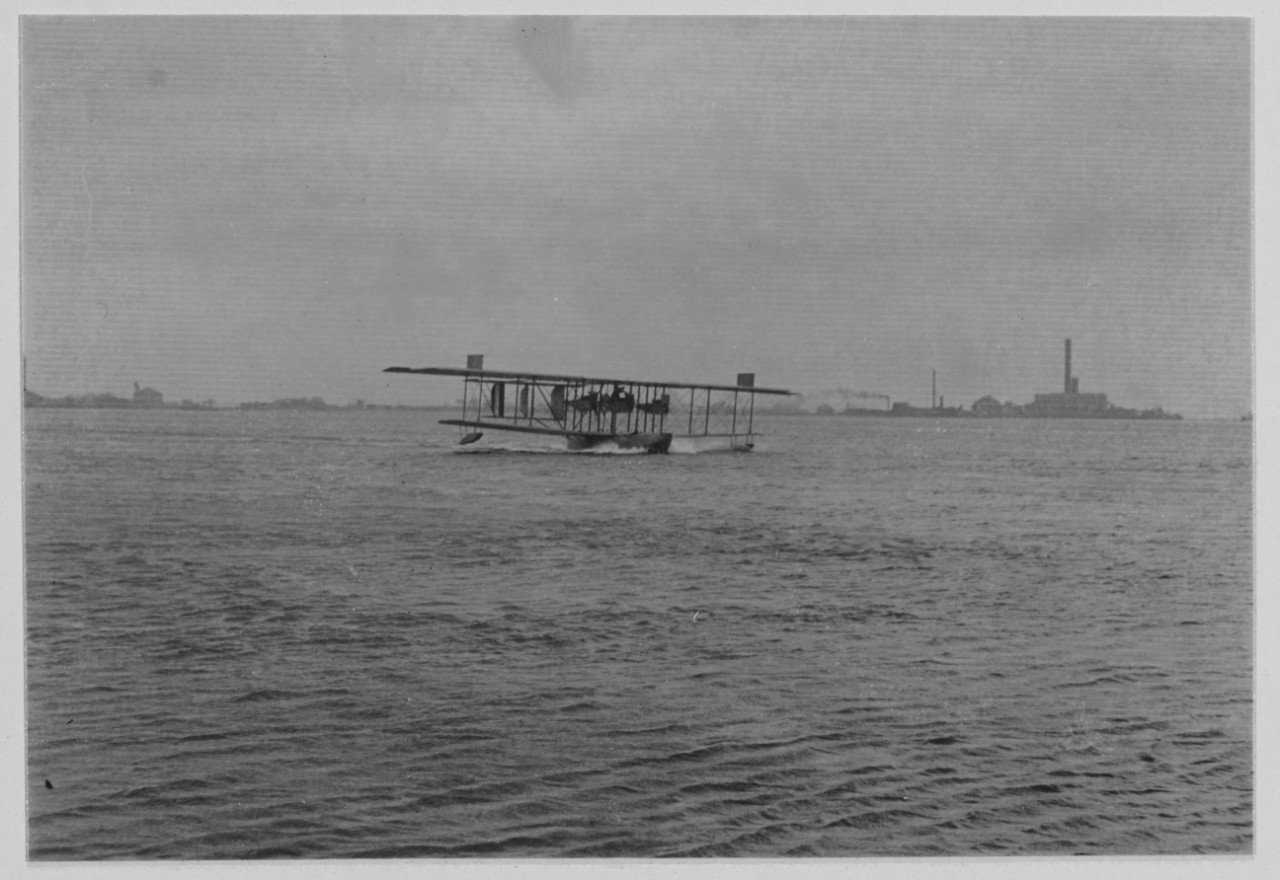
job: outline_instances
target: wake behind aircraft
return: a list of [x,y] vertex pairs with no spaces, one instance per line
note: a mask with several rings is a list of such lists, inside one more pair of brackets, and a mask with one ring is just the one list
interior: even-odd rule
[[441,420],[441,424],[459,427],[463,445],[478,441],[486,430],[562,436],[573,450],[586,450],[606,444],[653,453],[667,453],[675,436],[727,439],[731,450],[748,451],[754,447],[753,416],[755,394],[790,395],[793,391],[754,387],[754,373],[740,373],[734,385],[655,382],[483,369],[483,355],[468,355],[466,368],[389,366],[384,372],[463,377],[462,418]]

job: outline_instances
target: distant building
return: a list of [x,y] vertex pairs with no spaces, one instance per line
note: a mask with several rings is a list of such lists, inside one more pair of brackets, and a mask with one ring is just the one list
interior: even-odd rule
[[1101,393],[1056,393],[1036,394],[1032,403],[1025,406],[1024,410],[1027,415],[1037,417],[1097,417],[1106,413],[1110,408],[1106,395]]
[[1072,375],[1071,340],[1066,338],[1064,349],[1064,370],[1062,392],[1036,394],[1032,403],[1021,406],[1008,402],[1001,404],[992,395],[985,396],[974,403],[970,414],[983,417],[1082,418],[1178,420],[1182,416],[1165,413],[1160,407],[1141,411],[1115,406],[1109,402],[1106,395],[1101,393],[1080,393],[1079,379]]
[[987,395],[973,403],[971,410],[974,415],[984,417],[1000,417],[1004,415],[1004,406],[993,396]]
[[151,387],[142,388],[135,381],[132,402],[133,405],[139,407],[159,407],[163,406],[163,394]]
[[954,417],[962,415],[963,407],[945,407],[944,398],[938,397],[935,405],[929,408],[915,407],[906,402],[893,402],[891,409],[887,411],[875,410],[866,410],[856,411],[860,414],[883,415],[898,417]]

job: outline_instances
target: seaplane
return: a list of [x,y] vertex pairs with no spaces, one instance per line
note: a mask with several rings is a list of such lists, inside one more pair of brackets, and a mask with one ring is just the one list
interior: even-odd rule
[[459,377],[463,378],[462,417],[441,420],[441,424],[459,428],[461,446],[479,441],[486,430],[565,437],[569,450],[589,450],[610,445],[620,450],[667,453],[675,437],[716,438],[734,451],[750,451],[754,446],[753,416],[755,395],[792,395],[788,390],[756,387],[753,373],[739,373],[734,385],[656,382],[484,369],[483,355],[468,355],[466,368],[391,366],[382,371],[388,373]]

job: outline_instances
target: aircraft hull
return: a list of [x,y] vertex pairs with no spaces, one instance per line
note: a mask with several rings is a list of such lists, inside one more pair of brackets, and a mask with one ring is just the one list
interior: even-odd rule
[[567,437],[569,448],[573,450],[587,450],[609,442],[621,449],[642,449],[648,453],[667,453],[671,444],[673,435],[669,433],[633,433],[631,434],[571,434]]

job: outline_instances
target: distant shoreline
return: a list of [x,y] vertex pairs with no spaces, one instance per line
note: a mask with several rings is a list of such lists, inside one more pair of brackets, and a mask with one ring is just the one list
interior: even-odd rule
[[371,404],[360,401],[354,404],[329,404],[318,398],[289,399],[266,402],[243,402],[238,404],[220,405],[210,401],[200,402],[185,401],[178,403],[137,403],[129,399],[107,394],[94,394],[56,398],[46,397],[27,391],[24,395],[24,408],[33,409],[124,409],[138,411],[176,410],[217,411],[271,410],[314,411],[410,410],[456,412],[457,406],[447,405]]
[[[977,401],[972,408],[943,406],[917,407],[904,403],[892,403],[889,409],[847,407],[842,411],[825,404],[811,410],[794,403],[755,408],[755,414],[764,416],[832,418],[843,417],[874,418],[932,418],[1061,420],[1066,419],[1162,421],[1182,421],[1183,415],[1165,412],[1162,408],[1139,410],[1108,404],[1103,395],[1038,395],[1034,403],[1025,405],[1003,404],[988,396]],[[288,398],[220,405],[215,400],[166,402],[160,393],[149,389],[136,389],[132,399],[105,393],[48,397],[23,389],[23,408],[165,410],[232,411],[336,411],[397,410],[432,412],[456,412],[460,404],[415,405],[411,404],[374,404],[361,400],[348,404],[332,404],[317,396]],[[1069,404],[1076,398],[1100,398],[1101,405],[1074,407],[1062,405],[1064,400]],[[1238,421],[1252,422],[1252,412],[1239,416]],[[673,406],[672,416],[683,411]],[[1223,420],[1236,421],[1234,417],[1219,417]]]
[[[457,405],[374,404],[363,402],[351,404],[332,404],[312,399],[290,399],[267,402],[247,402],[225,405],[185,401],[180,403],[140,404],[107,394],[49,398],[27,392],[24,404],[25,409],[123,409],[133,411],[212,411],[223,412],[246,411],[404,411],[453,413],[459,409]],[[935,419],[994,420],[1006,419],[1048,421],[1080,420],[1097,421],[1183,421],[1183,415],[1153,411],[1139,411],[1120,408],[1099,415],[1034,415],[1027,413],[986,414],[953,407],[934,409],[910,407],[898,411],[863,409],[851,409],[843,411],[816,411],[786,408],[756,410],[756,416],[792,418],[833,418],[910,419],[931,418]],[[1252,422],[1251,413],[1240,417],[1191,417],[1190,421]]]

